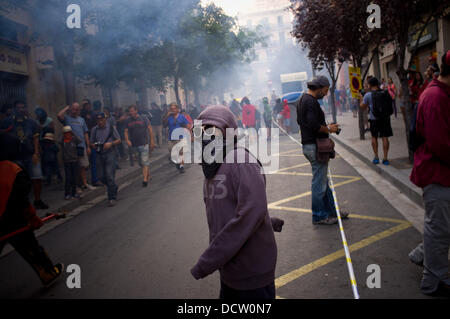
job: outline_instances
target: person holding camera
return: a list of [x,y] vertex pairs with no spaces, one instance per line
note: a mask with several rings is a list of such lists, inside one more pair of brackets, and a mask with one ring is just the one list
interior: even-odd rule
[[[328,167],[328,160],[324,161],[319,157],[318,146],[319,141],[325,139],[329,139],[329,134],[334,133],[339,133],[340,129],[338,124],[331,124],[327,125],[325,121],[325,115],[318,101],[327,95],[330,85],[328,80],[325,76],[320,76],[307,83],[308,90],[300,99],[297,105],[297,121],[300,126],[303,149],[303,154],[311,164],[313,176],[312,181],[312,223],[315,225],[327,225],[336,224],[338,220],[333,198],[332,192],[329,186],[327,175]],[[341,212],[341,218],[347,218],[349,214],[346,212]]]
[[95,151],[97,157],[96,161],[98,165],[100,178],[103,184],[107,185],[108,201],[109,201],[108,206],[112,207],[116,204],[118,187],[115,183],[116,157],[115,156],[113,146],[119,145],[121,142],[120,136],[116,128],[109,123],[107,125],[107,120],[104,113],[99,113],[96,115],[97,121],[97,125],[92,129],[90,137],[90,143],[91,149]]

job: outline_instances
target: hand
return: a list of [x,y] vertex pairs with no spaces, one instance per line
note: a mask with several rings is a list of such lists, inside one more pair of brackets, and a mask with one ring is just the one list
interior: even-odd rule
[[128,146],[131,147],[132,147],[132,145],[131,141],[128,140],[126,141]]
[[86,148],[87,156],[90,156],[91,152],[91,150],[89,146]]
[[40,158],[38,153],[34,153],[32,157],[32,162],[35,164],[39,163]]
[[108,150],[112,147],[112,143],[110,142],[106,143],[105,143],[103,147],[103,150],[107,151]]
[[153,143],[151,143],[150,146],[150,151],[154,150],[156,147],[157,146]]
[[336,133],[338,131],[339,127],[339,125],[337,124],[330,124],[328,125],[330,133]]

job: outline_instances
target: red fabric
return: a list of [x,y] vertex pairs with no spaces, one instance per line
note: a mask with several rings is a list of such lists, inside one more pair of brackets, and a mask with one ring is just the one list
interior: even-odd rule
[[0,177],[1,175],[0,182],[0,217],[6,209],[8,201],[10,195],[17,175],[22,169],[16,164],[10,161],[0,161]]
[[256,107],[253,105],[249,104],[245,104],[242,108],[242,123],[246,126],[255,126],[256,122],[255,116],[256,114]]
[[450,187],[450,86],[447,85],[437,80],[433,80],[424,91],[420,99],[417,114],[416,133],[425,139],[425,143],[420,146],[416,151],[414,155],[414,164],[410,178],[413,183],[422,188],[434,183],[439,184],[443,186]]
[[185,113],[183,114],[188,121],[192,126],[193,122],[193,121],[189,114]]
[[395,84],[391,84],[393,85],[388,85],[388,91],[392,99],[395,99],[396,93],[396,88]]
[[289,119],[291,118],[290,113],[290,109],[288,104],[285,100],[284,102],[283,109],[281,113],[282,115],[285,119]]
[[410,95],[410,99],[411,103],[415,103],[418,102],[420,93],[420,87],[418,84],[414,84],[414,82],[415,81],[411,80],[409,82]]
[[427,87],[431,82],[427,80],[425,80],[423,85],[419,88],[419,100],[420,98],[420,97]]

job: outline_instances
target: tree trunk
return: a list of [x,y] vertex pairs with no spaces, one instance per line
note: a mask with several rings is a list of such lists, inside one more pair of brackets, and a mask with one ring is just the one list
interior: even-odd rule
[[177,104],[181,107],[181,101],[179,95],[179,78],[176,74],[174,77],[174,88],[176,99]]
[[[407,35],[400,35],[400,39],[397,40],[399,44],[399,48],[397,60],[397,69],[396,73],[399,77],[400,83],[402,90],[402,95],[400,100],[403,107],[405,111],[403,112],[405,128],[406,140],[408,152],[408,156],[410,163],[414,163],[414,159],[413,152],[409,148],[409,133],[412,111],[413,111],[412,106],[410,101],[409,90],[409,85],[407,77],[407,70],[404,69],[405,55],[406,48],[407,44]],[[413,57],[411,55],[411,60]]]
[[335,83],[333,83],[330,89],[330,95],[331,103],[332,115],[333,123],[337,123],[337,119],[336,114],[337,116],[335,101]]

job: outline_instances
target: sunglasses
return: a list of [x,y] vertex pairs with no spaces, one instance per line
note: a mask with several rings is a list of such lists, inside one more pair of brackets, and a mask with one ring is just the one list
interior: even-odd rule
[[207,126],[203,125],[201,126],[194,126],[193,130],[193,134],[195,138],[199,138],[203,135],[210,137],[214,136],[217,137],[222,137],[223,135],[220,129],[216,129],[216,127],[212,126]]

